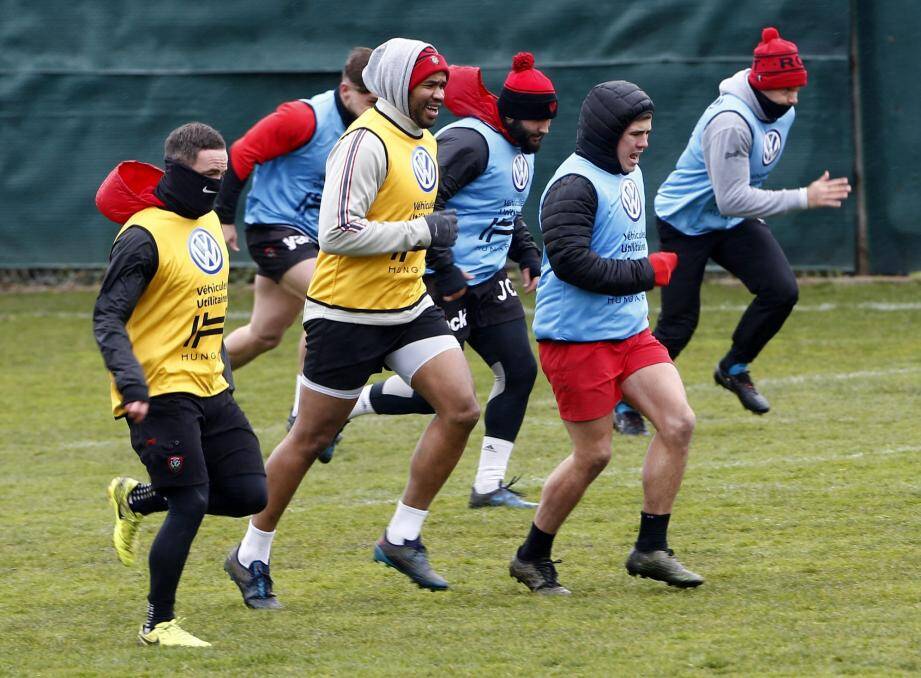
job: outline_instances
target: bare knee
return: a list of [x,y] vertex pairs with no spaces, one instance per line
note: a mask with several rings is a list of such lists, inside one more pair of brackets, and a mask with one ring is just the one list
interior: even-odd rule
[[588,475],[593,478],[602,472],[610,462],[612,455],[609,444],[606,440],[605,444],[599,444],[574,450],[574,456],[578,465],[583,468]]
[[669,448],[687,449],[690,443],[696,424],[696,416],[689,406],[682,411],[677,412],[668,415],[665,420],[658,429],[658,434],[662,436]]
[[288,434],[286,440],[291,454],[302,463],[312,463],[332,442],[336,435],[336,431],[298,430],[296,424]]
[[264,329],[259,331],[251,327],[250,332],[253,342],[260,352],[268,351],[277,347],[282,341],[284,334],[284,329],[278,330],[274,329]]
[[446,411],[437,413],[439,418],[449,425],[468,431],[468,432],[474,428],[480,417],[480,408],[475,398],[472,397],[459,404],[447,408]]

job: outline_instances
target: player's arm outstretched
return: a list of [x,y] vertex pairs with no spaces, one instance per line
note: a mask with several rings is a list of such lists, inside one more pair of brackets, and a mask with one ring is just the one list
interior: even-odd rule
[[830,179],[827,171],[809,186],[795,189],[767,190],[752,186],[750,182],[750,159],[752,144],[752,134],[746,123],[735,113],[723,113],[715,117],[705,130],[701,140],[705,165],[712,184],[717,207],[722,215],[731,217],[762,218],[789,211],[820,207],[839,207],[851,190],[847,178]]

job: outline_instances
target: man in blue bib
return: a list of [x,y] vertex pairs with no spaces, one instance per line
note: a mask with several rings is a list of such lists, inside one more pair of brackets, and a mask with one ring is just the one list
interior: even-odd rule
[[[791,210],[824,207],[839,207],[850,191],[847,178],[830,179],[827,171],[808,187],[786,190],[763,190],[761,186],[779,162],[792,126],[800,88],[807,84],[807,74],[795,44],[780,37],[776,28],[764,28],[761,43],[756,47],[752,66],[719,83],[719,97],[702,113],[675,168],[657,191],[655,209],[662,250],[676,252],[680,261],[670,285],[662,291],[662,308],[654,333],[674,360],[688,343],[699,321],[700,289],[709,258],[740,279],[755,297],[736,327],[729,352],[720,361],[714,374],[716,383],[735,393],[745,408],[758,415],[769,411],[769,403],[755,388],[747,368],[784,323],[798,300],[798,288],[792,268],[763,218]],[[618,429],[625,433],[645,433],[641,417],[622,403],[618,407]]]
[[[427,286],[458,340],[469,344],[492,370],[496,378],[485,408],[485,430],[478,467],[468,503],[470,508],[496,507],[533,508],[537,505],[522,498],[504,479],[516,438],[520,430],[538,369],[529,342],[524,310],[515,288],[505,271],[508,258],[519,264],[526,293],[535,291],[540,274],[540,254],[520,213],[531,190],[535,157],[557,111],[557,98],[552,81],[534,66],[534,55],[524,52],[516,55],[498,98],[484,87],[479,67],[452,66],[444,103],[460,119],[440,130],[437,136],[440,181],[435,209],[456,209],[458,218],[458,238],[453,248],[431,248],[427,253]],[[365,388],[351,416],[374,413],[385,414],[433,413],[433,408],[396,376]]]
[[509,574],[539,595],[566,595],[571,592],[559,583],[551,551],[557,534],[588,488],[611,460],[612,412],[624,394],[656,425],[643,466],[643,500],[638,538],[625,564],[628,573],[687,588],[701,585],[704,579],[683,566],[668,546],[667,529],[687,462],[695,420],[680,377],[665,348],[650,334],[646,291],[667,285],[678,260],[673,252],[648,253],[645,219],[645,194],[640,157],[649,144],[654,107],[652,100],[635,83],[611,81],[594,86],[581,105],[575,152],[561,163],[541,196],[539,219],[545,243],[533,325],[542,369],[546,375],[571,442],[568,454],[548,477],[528,535],[510,563]]

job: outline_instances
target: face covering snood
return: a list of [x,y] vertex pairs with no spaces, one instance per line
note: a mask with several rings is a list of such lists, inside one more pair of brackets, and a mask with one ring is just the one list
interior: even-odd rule
[[752,86],[752,89],[764,113],[767,117],[769,122],[773,122],[780,118],[790,110],[791,106],[775,103],[760,91]]
[[211,211],[221,183],[219,179],[207,177],[178,162],[165,160],[166,170],[155,190],[155,195],[163,201],[168,209],[175,212],[181,216],[191,219],[198,219]]

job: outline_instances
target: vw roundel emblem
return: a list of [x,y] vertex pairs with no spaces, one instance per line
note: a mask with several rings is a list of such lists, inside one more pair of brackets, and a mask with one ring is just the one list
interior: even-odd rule
[[424,147],[418,146],[413,151],[411,157],[411,164],[414,175],[421,189],[427,193],[433,190],[437,181],[437,167],[434,160]]
[[624,178],[621,183],[621,188],[620,192],[622,205],[627,216],[633,221],[638,221],[642,213],[643,207],[642,197],[638,188],[635,182],[628,178]]
[[518,192],[524,191],[528,184],[530,177],[530,169],[527,160],[524,155],[519,153],[514,157],[512,165],[512,173],[513,185]]
[[206,274],[213,274],[221,270],[223,263],[223,254],[220,245],[208,231],[202,228],[195,228],[190,235],[188,241],[188,251],[193,262]]
[[763,141],[763,146],[762,161],[765,166],[770,164],[776,160],[780,152],[781,146],[781,134],[776,130],[771,128],[765,135]]

